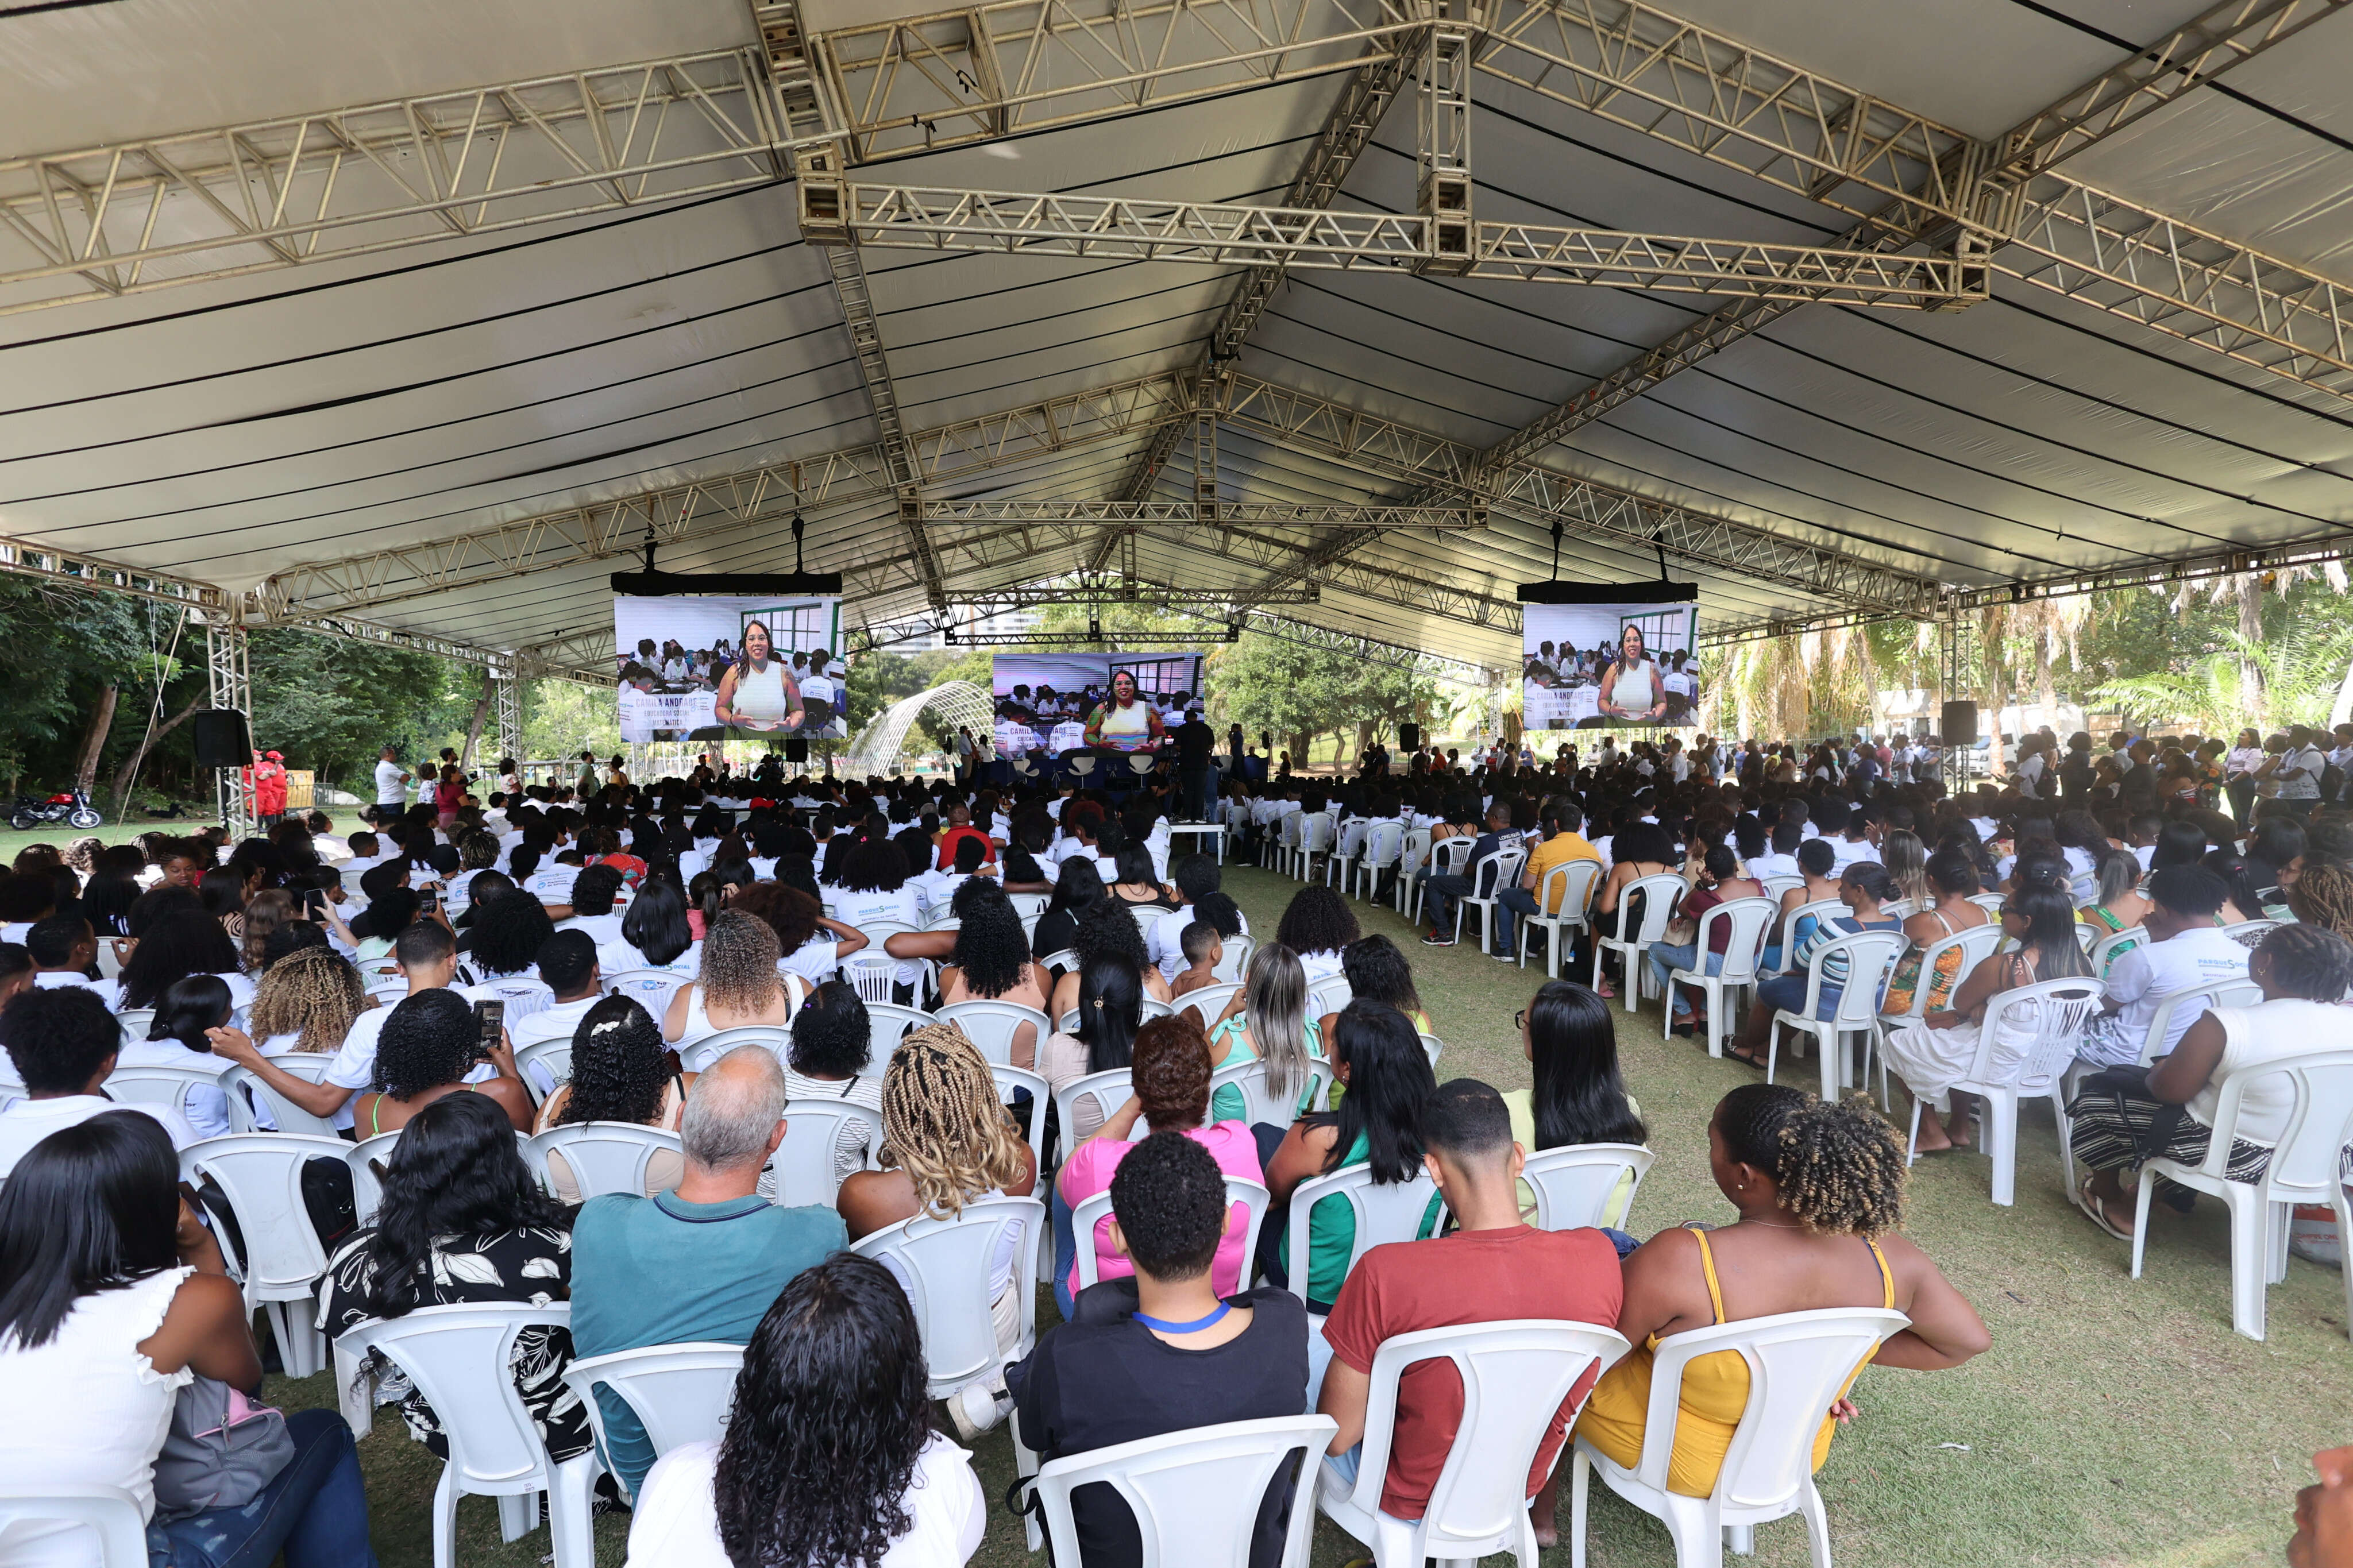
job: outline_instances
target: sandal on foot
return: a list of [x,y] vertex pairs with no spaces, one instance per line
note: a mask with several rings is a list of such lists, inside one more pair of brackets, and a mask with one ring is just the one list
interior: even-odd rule
[[2075,1190],[2077,1206],[2096,1226],[2115,1239],[2126,1242],[2131,1240],[2131,1230],[2120,1226],[2105,1214],[2104,1201],[2094,1195],[2091,1190],[2094,1178],[2086,1175],[2078,1184]]

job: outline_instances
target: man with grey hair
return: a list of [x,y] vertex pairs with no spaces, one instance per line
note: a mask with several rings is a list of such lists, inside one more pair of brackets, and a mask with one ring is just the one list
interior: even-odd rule
[[[792,1277],[848,1245],[846,1226],[831,1206],[782,1207],[757,1193],[763,1167],[787,1134],[786,1076],[776,1057],[763,1046],[744,1046],[729,1052],[694,1079],[687,1092],[680,1131],[686,1172],[675,1189],[643,1197],[634,1194],[596,1196],[582,1205],[573,1229],[572,1329],[575,1353],[583,1358],[646,1346],[693,1342],[744,1343]],[[600,1388],[609,1468],[633,1496],[656,1457],[641,1426],[619,1396]]]

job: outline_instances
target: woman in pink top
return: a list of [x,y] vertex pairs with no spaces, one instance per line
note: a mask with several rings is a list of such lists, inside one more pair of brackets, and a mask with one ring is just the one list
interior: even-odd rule
[[[1208,1126],[1211,1074],[1208,1045],[1196,1012],[1187,1010],[1145,1022],[1134,1037],[1131,1065],[1133,1094],[1099,1131],[1072,1152],[1056,1178],[1054,1204],[1060,1267],[1055,1285],[1058,1302],[1067,1321],[1078,1286],[1076,1246],[1093,1246],[1099,1279],[1128,1277],[1134,1267],[1112,1244],[1110,1218],[1097,1222],[1092,1239],[1071,1237],[1071,1215],[1082,1201],[1108,1190],[1120,1163],[1133,1146],[1127,1140],[1140,1119],[1153,1131],[1178,1130],[1208,1149],[1224,1173],[1263,1184],[1264,1175],[1254,1139],[1244,1122],[1232,1121]],[[1211,1270],[1214,1288],[1221,1298],[1245,1289],[1247,1209],[1236,1203]]]

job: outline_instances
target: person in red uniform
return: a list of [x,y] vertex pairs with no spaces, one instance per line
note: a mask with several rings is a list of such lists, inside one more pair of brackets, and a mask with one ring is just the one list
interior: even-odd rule
[[260,826],[265,832],[281,821],[287,809],[288,776],[280,752],[271,751],[262,754],[249,773],[254,809]]

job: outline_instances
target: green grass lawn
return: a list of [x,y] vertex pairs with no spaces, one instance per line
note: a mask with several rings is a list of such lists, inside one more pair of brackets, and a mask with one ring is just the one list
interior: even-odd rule
[[[1863,1417],[1839,1436],[1820,1478],[1841,1568],[1979,1568],[1986,1563],[2131,1564],[2181,1568],[2277,1563],[2311,1452],[2353,1436],[2353,1357],[2337,1276],[2297,1259],[2269,1298],[2269,1340],[2254,1344],[2231,1332],[2226,1222],[2211,1200],[2186,1220],[2159,1212],[2143,1281],[2128,1279],[2126,1247],[2097,1233],[2063,1198],[2049,1117],[2027,1110],[2014,1208],[1989,1203],[1987,1162],[1972,1153],[1935,1156],[1915,1168],[1909,1235],[1940,1264],[1988,1321],[1994,1347],[1964,1369],[1937,1374],[1866,1369],[1853,1393]],[[1704,1125],[1718,1097],[1757,1075],[1686,1040],[1662,1040],[1656,1003],[1620,1017],[1620,1052],[1658,1156],[1629,1224],[1641,1236],[1691,1219],[1724,1224],[1734,1216],[1707,1175]],[[1541,977],[1494,963],[1468,943],[1450,950],[1410,949],[1421,993],[1447,1047],[1439,1077],[1474,1076],[1505,1088],[1528,1081],[1510,1020]],[[385,1410],[363,1447],[378,1551],[387,1568],[423,1568],[430,1560],[427,1510],[438,1467]],[[1672,1563],[1665,1530],[1597,1488],[1589,1561],[1602,1568]],[[532,1568],[550,1551],[544,1530],[501,1546],[488,1500],[461,1504],[460,1561]],[[1259,932],[1271,932],[1294,884],[1268,872],[1231,870],[1227,882]],[[998,1568],[1029,1562],[1017,1524],[996,1509],[977,1563]],[[1805,1563],[1803,1527],[1793,1519],[1758,1531],[1757,1564]],[[994,1500],[1011,1478],[1010,1447],[1001,1430],[978,1447],[980,1474]],[[328,1401],[325,1376],[299,1383],[273,1379],[269,1397],[295,1406]],[[1359,1553],[1328,1521],[1318,1525],[1314,1563],[1330,1568]],[[626,1520],[605,1521],[599,1562],[620,1563]],[[1412,939],[1395,913],[1356,907],[1366,928]],[[1568,1563],[1567,1545],[1546,1554],[1546,1567]],[[1050,1293],[1041,1293],[1040,1322],[1053,1321]]]

